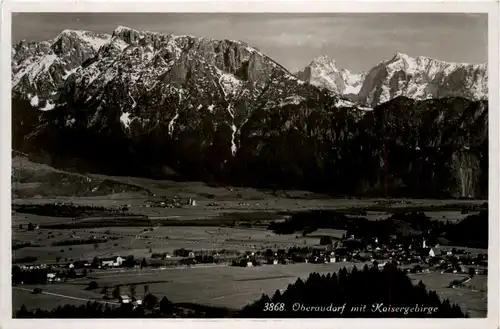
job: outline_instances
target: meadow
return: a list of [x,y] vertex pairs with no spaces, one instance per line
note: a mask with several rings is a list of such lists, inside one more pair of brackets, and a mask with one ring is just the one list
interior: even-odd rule
[[[448,299],[452,302],[456,303],[464,310],[468,310],[470,317],[485,317],[487,314],[487,290],[477,291],[461,288],[451,288],[449,286],[452,281],[466,278],[466,275],[462,274],[432,272],[427,273],[409,274],[410,277],[415,284],[421,281],[425,284],[428,289],[436,291],[441,298]],[[474,283],[477,286],[485,287],[487,280],[487,276],[483,275],[478,275],[473,277]]]
[[[121,270],[93,271],[88,278],[69,281],[65,283],[58,283],[34,286],[22,286],[22,288],[29,288],[40,287],[46,292],[68,296],[65,302],[70,303],[84,301],[68,297],[73,297],[92,300],[102,300],[101,288],[106,286],[111,289],[117,285],[123,285],[120,290],[125,294],[129,294],[128,286],[133,284],[137,286],[137,296],[143,296],[143,286],[148,285],[151,293],[158,297],[165,296],[176,303],[186,302],[235,309],[239,309],[259,298],[263,294],[273,294],[277,290],[285,290],[289,284],[294,282],[300,277],[305,280],[311,272],[326,273],[332,273],[337,271],[342,267],[352,268],[352,263],[310,264],[303,263],[288,265],[265,265],[248,268],[216,265],[212,265],[158,269],[136,270]],[[47,307],[49,298],[60,299],[65,297],[42,294],[31,294],[13,287],[13,308],[17,309],[24,303],[28,307]],[[95,291],[84,290],[90,281],[96,281],[100,288]],[[358,263],[357,266],[362,267],[363,263]]]

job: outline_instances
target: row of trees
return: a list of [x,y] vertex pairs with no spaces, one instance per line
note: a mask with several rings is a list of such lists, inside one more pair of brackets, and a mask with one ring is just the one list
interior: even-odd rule
[[69,204],[55,204],[41,204],[31,205],[25,204],[17,205],[13,206],[13,210],[20,213],[26,213],[44,216],[69,217],[79,217],[95,215],[108,213],[119,212],[119,210],[115,209],[98,206],[87,205]]
[[[111,289],[106,286],[102,288],[101,292],[106,300],[112,298],[117,299],[124,293],[126,294],[127,292],[122,291],[122,285],[118,285]],[[128,285],[128,292],[131,298],[137,298],[137,285],[133,284]],[[147,297],[151,299],[150,289],[147,284],[143,286],[143,297],[146,302]],[[86,290],[95,290],[99,288],[98,283],[92,280]]]
[[109,240],[108,239],[96,238],[89,238],[85,239],[72,239],[56,241],[52,243],[52,246],[66,246],[77,245],[88,244],[92,244],[94,245],[94,249],[97,249],[99,243],[105,243]]
[[323,210],[316,210],[293,213],[291,217],[285,221],[273,222],[267,228],[278,234],[292,234],[302,231],[303,235],[309,234],[320,228],[327,228],[347,230],[347,235],[351,235],[368,240],[377,237],[381,243],[386,243],[391,235],[395,235],[403,240],[408,237],[424,234],[429,244],[437,244],[440,237],[445,237],[456,245],[484,248],[488,247],[488,209],[482,209],[480,213],[470,215],[458,223],[454,223],[438,220],[433,220],[422,212],[395,213],[389,218],[383,220],[373,221],[363,217],[347,217],[343,212]]

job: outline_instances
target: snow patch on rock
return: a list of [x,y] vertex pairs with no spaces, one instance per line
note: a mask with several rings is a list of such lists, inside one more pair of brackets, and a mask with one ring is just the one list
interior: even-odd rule
[[36,107],[38,106],[39,102],[38,96],[36,94],[35,96],[31,98],[30,102],[31,106]]
[[120,116],[120,120],[124,127],[128,129],[130,126],[131,121],[130,117],[130,113],[126,112],[125,112]]
[[45,106],[41,108],[38,109],[41,111],[49,111],[54,109],[55,108],[55,104],[52,101],[48,100],[47,99]]

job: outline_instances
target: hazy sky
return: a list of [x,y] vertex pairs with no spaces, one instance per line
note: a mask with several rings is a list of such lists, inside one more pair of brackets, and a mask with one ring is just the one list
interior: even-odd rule
[[317,56],[326,55],[337,61],[337,67],[346,68],[355,72],[367,70],[381,61],[389,59],[398,51],[415,57],[421,55],[454,62],[483,63],[487,62],[487,14],[440,14],[416,13],[406,14],[398,13],[390,14],[372,13],[318,14],[270,14],[256,13],[222,14],[202,13],[198,14],[152,13],[13,13],[12,28],[13,43],[22,39],[39,40],[49,40],[65,29],[79,29],[110,33],[119,25],[138,29],[182,35],[186,34],[221,39],[231,39],[242,40],[256,47],[292,71],[302,68]]

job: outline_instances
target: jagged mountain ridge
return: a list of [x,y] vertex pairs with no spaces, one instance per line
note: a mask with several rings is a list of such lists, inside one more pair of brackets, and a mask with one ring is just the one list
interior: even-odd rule
[[454,97],[462,97],[474,100],[481,100],[488,99],[488,73],[486,64],[470,64],[446,62],[422,56],[414,58],[402,53],[396,53],[392,59],[381,62],[366,73],[353,74],[346,70],[337,68],[334,61],[325,56],[321,56],[314,60],[302,71],[297,74],[299,78],[316,86],[337,92],[354,101],[370,107],[381,104],[399,96],[403,96],[419,100],[435,98]]
[[[12,75],[13,91],[15,96],[21,99],[31,99],[36,96],[40,99],[49,99],[55,102],[72,98],[71,102],[80,102],[78,89],[100,87],[111,81],[116,84],[120,78],[129,79],[150,90],[157,84],[171,84],[177,88],[200,69],[205,73],[218,79],[217,83],[227,97],[249,88],[249,83],[262,84],[272,70],[275,77],[288,79],[296,85],[304,84],[279,64],[256,49],[240,41],[228,40],[217,40],[187,36],[177,36],[161,33],[135,30],[121,26],[114,30],[112,35],[102,35],[91,32],[66,30],[53,40],[41,42],[21,41],[13,47],[12,54],[13,64]],[[50,95],[45,91],[36,87],[40,84],[50,91]],[[71,88],[76,88],[75,94],[68,95]],[[61,47],[61,42],[67,46]]]
[[[13,85],[13,148],[19,149],[55,166],[93,172],[161,178],[169,177],[174,173],[182,179],[199,179],[239,185],[266,187],[300,188],[325,191],[336,194],[379,196],[384,194],[384,153],[389,155],[388,194],[396,196],[441,197],[458,196],[484,196],[487,192],[487,109],[487,103],[454,98],[416,102],[402,96],[371,110],[339,98],[336,94],[300,81],[274,61],[257,50],[239,41],[217,40],[139,31],[121,27],[116,29],[94,55],[90,55],[58,85],[54,83],[49,96],[40,93],[38,107],[32,100],[33,96],[22,92],[31,85]],[[40,112],[34,109],[44,106],[44,97],[51,97],[54,106],[53,110]],[[50,80],[45,73],[39,81]],[[463,130],[457,139],[456,127]]]
[[24,99],[29,99],[32,105],[43,110],[49,110],[54,108],[53,96],[57,94],[58,87],[63,84],[67,77],[85,61],[95,56],[102,45],[106,43],[111,36],[106,34],[101,34],[85,31],[65,30],[53,40],[38,42],[23,40],[13,46],[12,51],[12,84],[13,96]]
[[[69,125],[85,125],[89,128],[95,126],[104,129],[107,121],[102,115],[103,108],[114,106],[125,131],[131,134],[145,133],[163,121],[168,120],[168,134],[173,135],[176,126],[181,125],[187,118],[184,114],[188,112],[201,112],[225,117],[228,125],[233,132],[232,153],[236,151],[235,136],[252,110],[247,104],[253,104],[254,108],[304,102],[309,98],[319,97],[322,92],[302,82],[273,60],[256,49],[240,41],[211,39],[188,36],[176,36],[160,33],[136,30],[120,26],[110,35],[103,36],[83,31],[65,31],[52,41],[32,44],[31,48],[43,49],[40,55],[29,57],[22,52],[23,43],[15,45],[13,55],[13,94],[20,99],[28,99],[34,107],[44,110],[51,110],[57,106],[66,106],[72,108],[94,108],[96,113],[85,121],[78,120],[69,113],[65,121]],[[88,47],[88,37],[100,41],[99,47]],[[175,111],[157,111],[164,107],[176,108]],[[57,47],[62,41],[73,47]]]

